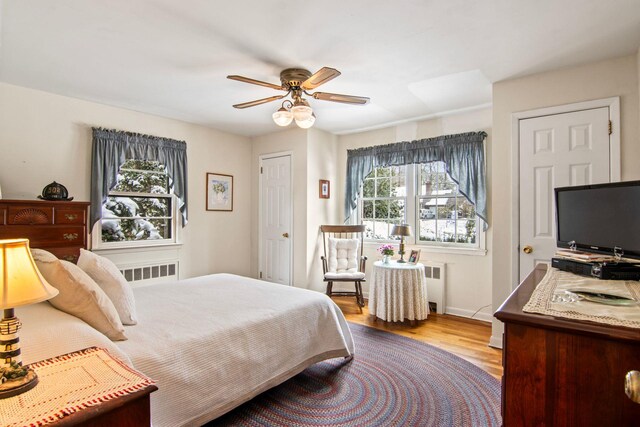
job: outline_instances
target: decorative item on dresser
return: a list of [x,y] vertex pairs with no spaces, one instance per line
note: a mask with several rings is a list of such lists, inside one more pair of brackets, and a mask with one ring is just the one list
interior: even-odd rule
[[58,257],[75,263],[78,259],[81,247],[87,249],[87,222],[88,202],[50,201],[22,200],[8,200],[2,199],[0,203],[0,239],[17,238],[29,238],[31,247],[45,249]]
[[524,312],[523,308],[530,299],[535,288],[543,279],[547,270],[546,264],[538,264],[531,274],[526,278],[495,313],[495,317],[505,323],[503,346],[502,413],[504,427],[549,425],[570,426],[637,425],[640,415],[637,373],[640,369],[640,329]]

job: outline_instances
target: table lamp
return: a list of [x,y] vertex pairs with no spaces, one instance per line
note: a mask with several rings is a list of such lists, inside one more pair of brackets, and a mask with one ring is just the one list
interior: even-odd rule
[[407,224],[403,224],[399,225],[395,225],[393,226],[390,234],[394,236],[401,236],[399,248],[398,254],[399,253],[401,257],[397,262],[400,263],[407,263],[403,258],[405,252],[404,247],[404,238],[408,236],[412,236],[411,226]]
[[30,252],[28,239],[12,239],[10,240],[0,240],[0,308],[4,310],[3,318],[0,322],[0,399],[6,398],[20,394],[33,388],[38,382],[36,373],[30,368],[22,368],[22,362],[18,334],[21,324],[14,312],[14,307],[32,304],[52,298],[58,294],[58,290],[47,283],[38,270]]

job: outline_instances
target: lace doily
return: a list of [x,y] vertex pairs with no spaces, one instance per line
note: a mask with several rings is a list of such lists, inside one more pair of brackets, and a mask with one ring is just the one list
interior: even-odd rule
[[573,274],[549,267],[547,273],[535,289],[528,302],[523,308],[523,312],[536,313],[558,317],[580,320],[584,320],[612,325],[636,328],[640,328],[640,305],[624,306],[614,306],[571,298],[561,298],[568,291],[577,289],[611,294],[634,299],[640,302],[640,282],[634,281],[602,280]]

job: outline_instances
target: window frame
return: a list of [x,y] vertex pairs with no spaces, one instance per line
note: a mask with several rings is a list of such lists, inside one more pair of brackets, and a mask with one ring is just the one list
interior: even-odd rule
[[[419,246],[423,251],[428,252],[474,255],[484,255],[487,253],[486,248],[486,233],[483,228],[483,220],[476,214],[477,243],[473,244],[453,242],[431,241],[418,240],[418,234],[416,231],[419,226],[420,205],[419,200],[426,196],[418,194],[420,171],[420,164],[410,164],[399,167],[405,167],[405,182],[406,186],[405,207],[405,216],[404,221],[412,227],[414,231],[413,236],[405,237],[405,244],[415,246]],[[363,192],[363,187],[361,186],[357,202],[358,203],[356,219],[357,223],[363,223],[363,218],[364,200],[371,200],[374,198],[366,198],[362,196]],[[400,239],[372,239],[364,237],[365,245],[371,245],[385,243],[397,243]],[[455,197],[465,197],[460,192],[458,186],[458,191]]]
[[[159,198],[170,199],[171,211],[171,217],[152,217],[162,219],[170,219],[171,238],[166,239],[106,242],[102,241],[102,223],[106,218],[100,218],[96,223],[92,231],[92,248],[99,250],[149,247],[170,246],[175,246],[180,245],[178,219],[180,213],[178,207],[179,199],[176,197],[170,184],[171,176],[165,171],[167,182],[168,193],[157,193],[135,192],[118,191],[110,190],[107,194],[107,198],[112,197],[124,197],[133,198],[137,197],[150,198]],[[146,170],[120,167],[118,172],[124,171],[130,171],[146,173],[159,172]],[[129,160],[141,160],[139,159],[126,159]]]
[[[406,213],[410,203],[408,195],[402,196],[397,196],[367,197],[363,197],[364,187],[364,180],[358,199],[358,217],[359,223],[363,223],[364,219],[364,201],[373,201],[375,207],[375,201],[380,200],[385,200],[390,202],[396,200],[401,200],[404,204],[405,217],[400,221],[406,221]],[[371,242],[393,242],[400,239],[370,239],[365,237],[364,240]],[[389,166],[392,167],[405,168],[404,174],[405,188],[408,188],[408,179],[406,166]],[[374,189],[377,188],[377,180],[387,178],[385,177],[375,177]],[[373,172],[379,168],[375,168]]]

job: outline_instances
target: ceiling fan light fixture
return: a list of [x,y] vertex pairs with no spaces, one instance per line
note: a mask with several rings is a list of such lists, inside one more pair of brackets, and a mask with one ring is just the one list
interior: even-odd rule
[[289,100],[285,100],[282,104],[280,109],[273,113],[272,117],[275,123],[279,126],[285,127],[289,125],[293,120],[294,116],[290,108],[294,105]]
[[313,111],[311,107],[302,105],[300,106],[295,106],[291,109],[294,117],[296,121],[304,121],[309,119],[313,113]]
[[313,113],[313,110],[305,100],[301,98],[296,98],[295,102],[291,108],[291,113],[292,111],[295,121],[304,121],[309,119]]
[[306,129],[312,127],[315,122],[316,118],[316,117],[314,113],[312,113],[310,117],[308,119],[304,120],[297,120],[296,118],[296,125],[301,128]]
[[292,112],[288,110],[284,107],[281,107],[278,111],[274,112],[272,116],[274,122],[279,126],[285,127],[289,125],[293,120],[294,116]]
[[282,104],[281,108],[272,114],[272,119],[278,126],[287,127],[294,119],[298,127],[308,129],[314,125],[316,117],[308,102],[301,96],[306,95],[318,100],[336,102],[355,105],[363,105],[369,103],[369,98],[365,97],[323,92],[310,93],[309,90],[313,90],[340,75],[338,70],[328,67],[324,67],[313,74],[306,69],[296,68],[283,69],[280,74],[280,85],[270,83],[237,75],[227,75],[229,79],[266,87],[287,92],[283,95],[278,95],[233,105],[234,108],[242,109],[256,106],[291,96],[291,100],[287,99]]

